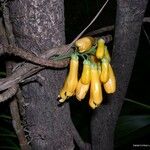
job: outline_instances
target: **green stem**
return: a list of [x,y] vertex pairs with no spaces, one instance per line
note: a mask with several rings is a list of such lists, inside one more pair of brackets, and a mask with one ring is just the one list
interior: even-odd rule
[[83,58],[84,61],[86,59],[84,55],[85,54],[79,54],[77,55]]
[[72,53],[73,53],[73,49],[71,50],[66,54],[54,57],[51,57],[51,59],[55,61],[56,60],[60,60],[71,57]]
[[86,54],[95,54],[96,48],[96,46],[94,46],[88,51],[83,53]]
[[87,60],[90,60],[90,56],[87,54],[84,55],[87,57]]
[[127,101],[135,104],[143,107],[147,109],[150,109],[150,106],[147,105],[133,100],[126,98],[125,97],[125,101]]

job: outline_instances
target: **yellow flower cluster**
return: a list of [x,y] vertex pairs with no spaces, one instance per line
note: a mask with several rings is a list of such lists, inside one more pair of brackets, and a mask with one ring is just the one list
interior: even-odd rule
[[[108,50],[103,39],[100,39],[96,41],[94,38],[90,37],[84,37],[76,41],[75,45],[77,50],[77,52],[73,53],[71,57],[70,63],[70,67],[68,75],[64,83],[63,87],[60,91],[59,96],[59,102],[63,102],[68,98],[75,95],[78,100],[80,101],[84,99],[88,91],[90,89],[90,93],[89,104],[92,109],[94,109],[100,105],[103,99],[102,88],[102,84],[107,94],[114,93],[116,90],[116,81],[114,73],[112,68],[110,64],[110,60],[111,60]],[[86,59],[84,59],[83,64],[83,68],[81,76],[78,81],[79,56],[85,54],[89,57]],[[96,42],[96,46],[91,53],[90,51],[92,47]]]

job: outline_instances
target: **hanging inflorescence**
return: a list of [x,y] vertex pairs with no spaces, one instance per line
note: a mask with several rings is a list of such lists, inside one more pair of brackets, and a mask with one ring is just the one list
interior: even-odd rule
[[[80,101],[84,99],[88,91],[89,90],[90,90],[90,94],[89,103],[90,107],[94,109],[100,105],[103,99],[102,89],[102,85],[105,90],[106,93],[110,94],[115,92],[116,90],[116,81],[114,73],[112,67],[110,63],[111,60],[110,55],[104,40],[102,38],[98,39],[96,39],[92,37],[87,36],[80,39],[75,42],[75,50],[71,56],[69,73],[68,74],[66,78],[63,86],[58,96],[59,98],[59,102],[63,102],[67,99],[72,96],[76,96],[76,98]],[[83,59],[83,67],[81,76],[78,80],[79,57],[80,57],[84,58]]]

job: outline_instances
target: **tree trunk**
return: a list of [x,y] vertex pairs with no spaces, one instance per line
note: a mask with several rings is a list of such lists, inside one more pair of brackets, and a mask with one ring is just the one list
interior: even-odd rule
[[[73,138],[71,131],[70,124],[70,113],[69,106],[66,102],[62,107],[58,107],[57,97],[59,90],[63,83],[66,72],[66,70],[57,70],[49,68],[40,72],[36,77],[41,79],[41,83],[36,82],[32,82],[22,87],[22,92],[24,99],[25,103],[23,107],[25,112],[23,118],[26,123],[26,127],[29,131],[29,136],[31,143],[32,149],[39,150],[70,150],[74,149]],[[16,39],[16,44],[20,47],[29,50],[37,55],[41,52],[48,48],[57,47],[65,42],[64,25],[64,11],[63,0],[16,0],[10,2],[10,7],[11,19],[13,27],[14,34]]]
[[127,89],[133,66],[136,53],[138,46],[139,39],[141,27],[146,7],[148,0],[118,0],[117,3],[117,11],[115,31],[114,46],[113,54],[112,59],[112,63],[117,79],[117,89],[116,93],[111,95],[107,97],[107,102],[105,98],[103,105],[95,111],[93,113],[91,123],[92,145],[92,149],[95,150],[112,150],[113,148],[114,131],[118,116],[120,112]]

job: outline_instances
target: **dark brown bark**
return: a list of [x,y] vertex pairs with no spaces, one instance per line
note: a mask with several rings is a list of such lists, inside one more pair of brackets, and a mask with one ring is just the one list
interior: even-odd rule
[[93,113],[91,124],[92,142],[92,146],[93,150],[112,150],[113,148],[114,131],[117,119],[121,109],[123,103],[123,99],[125,96],[129,81],[131,75],[135,57],[138,46],[139,39],[142,22],[144,15],[144,14],[148,0],[118,0],[117,3],[117,10],[116,23],[115,30],[114,47],[112,59],[112,63],[117,79],[117,89],[116,93],[107,97],[107,102],[106,102],[100,107],[95,111]]
[[[66,72],[65,70],[57,70],[47,69],[40,72],[40,75],[43,77],[42,86],[37,83],[31,83],[28,85],[22,87],[23,91],[23,95],[25,100],[26,105],[24,117],[26,121],[28,130],[29,130],[29,135],[31,139],[31,143],[32,149],[39,150],[43,149],[46,150],[52,149],[55,150],[71,150],[74,148],[73,139],[70,126],[70,115],[69,106],[66,102],[62,107],[58,107],[57,96],[59,89],[62,85]],[[45,49],[58,46],[64,43],[65,39],[64,28],[64,19],[63,12],[64,14],[63,5],[63,0],[19,0],[15,0],[10,3],[11,20],[12,22],[17,45],[22,48],[26,49],[30,49],[32,52],[37,53],[43,52]]]

